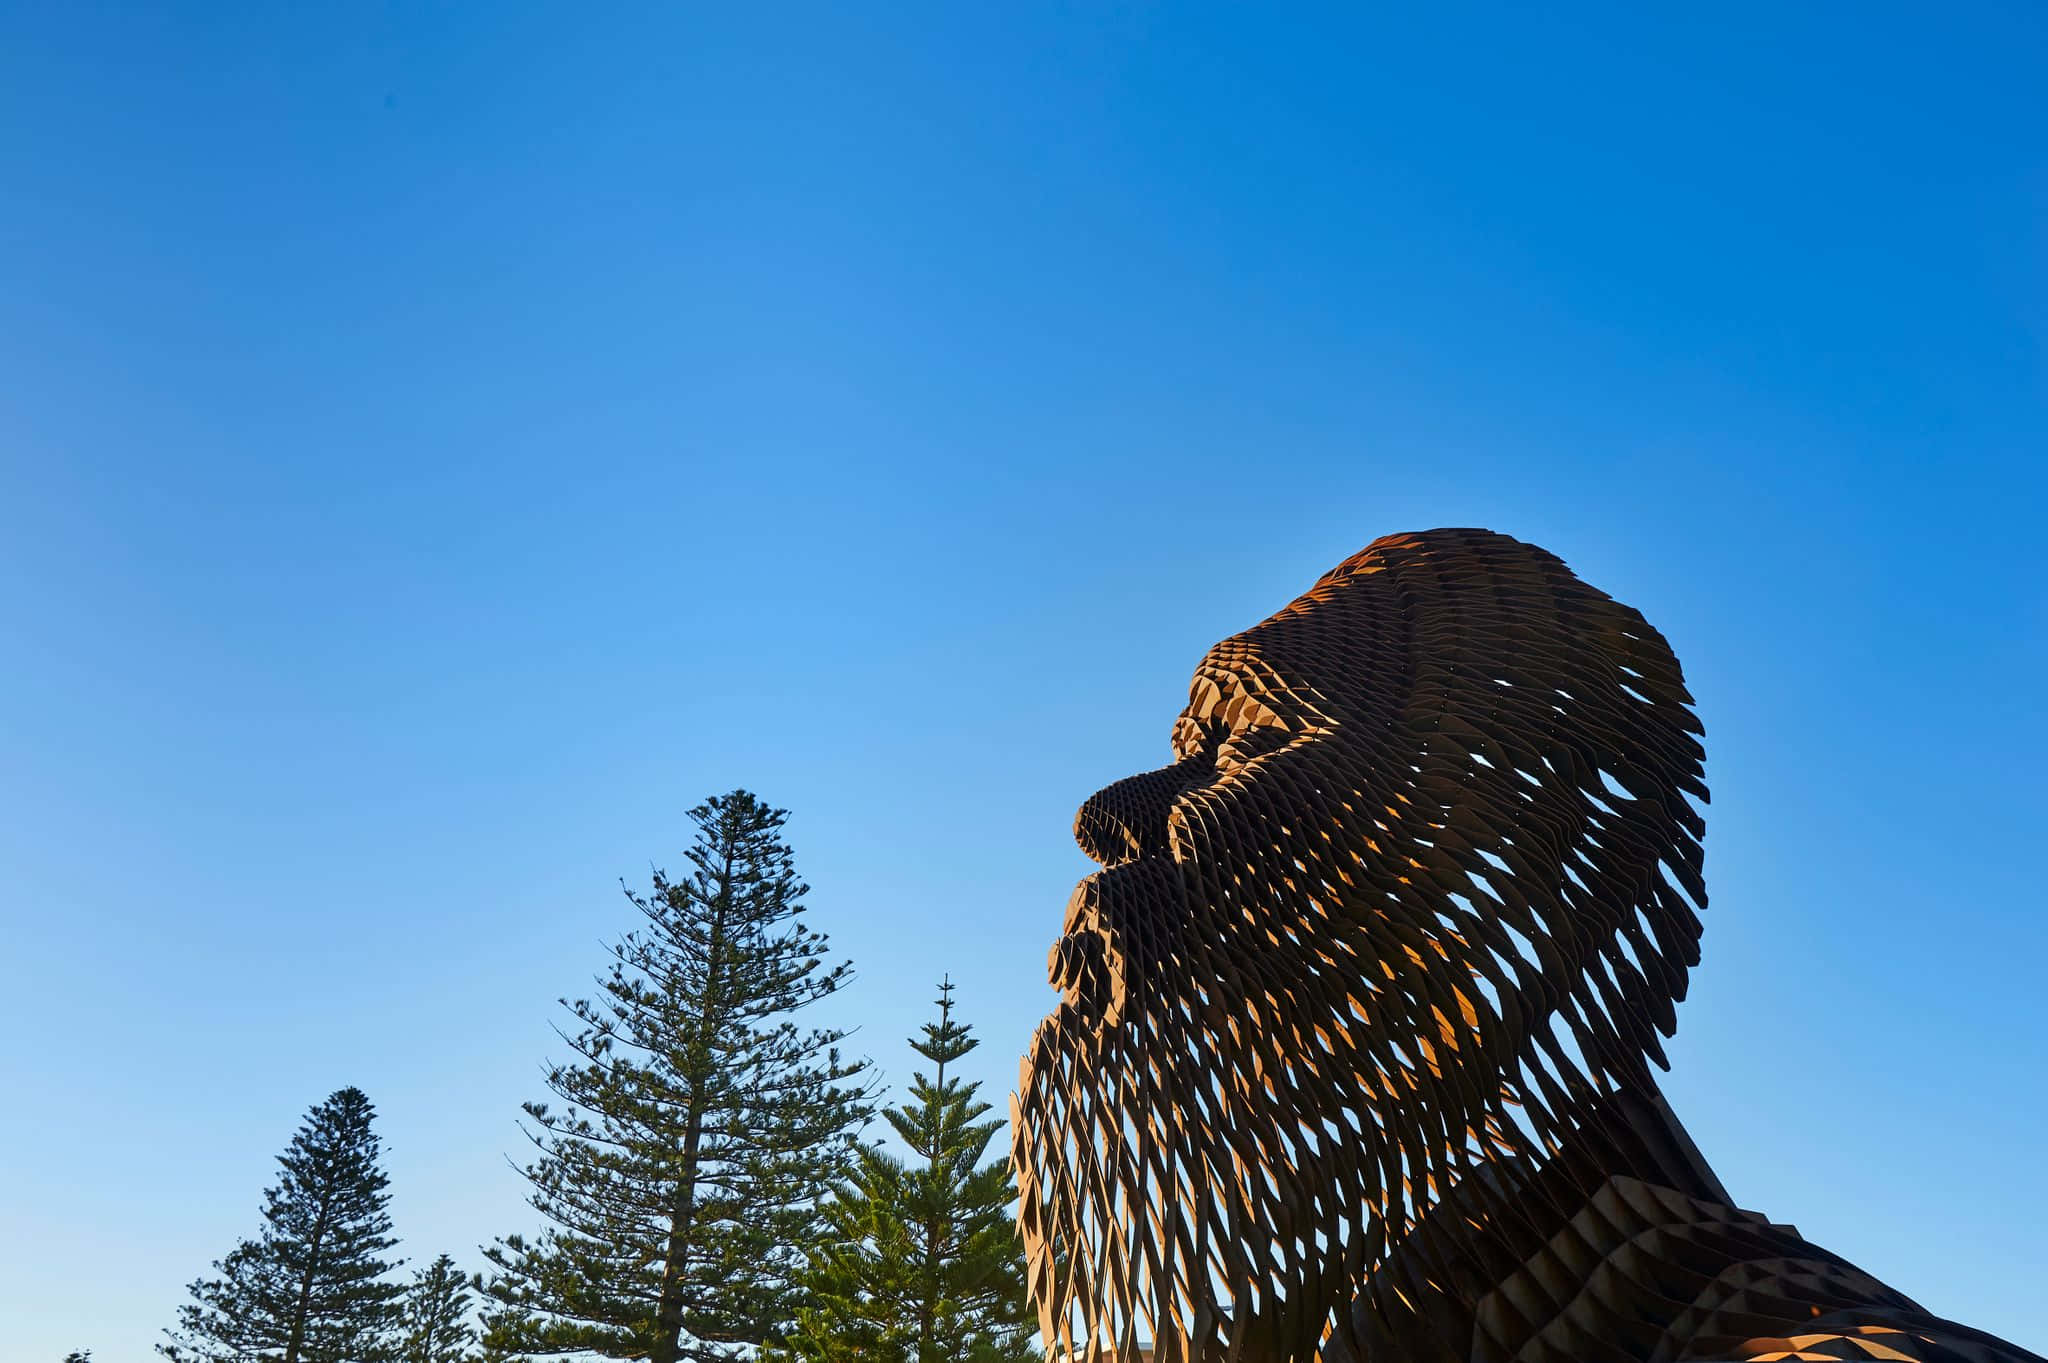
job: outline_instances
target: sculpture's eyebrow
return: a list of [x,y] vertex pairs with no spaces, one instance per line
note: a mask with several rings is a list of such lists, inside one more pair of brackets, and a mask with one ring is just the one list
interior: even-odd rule
[[1252,658],[1220,659],[1210,656],[1197,665],[1190,686],[1190,698],[1183,715],[1199,722],[1215,716],[1260,727],[1286,727],[1282,718],[1266,701],[1284,690],[1269,669]]
[[1247,646],[1238,645],[1224,650],[1212,650],[1195,666],[1194,677],[1197,684],[1206,679],[1221,688],[1254,695],[1269,694],[1279,688],[1279,679],[1268,664]]

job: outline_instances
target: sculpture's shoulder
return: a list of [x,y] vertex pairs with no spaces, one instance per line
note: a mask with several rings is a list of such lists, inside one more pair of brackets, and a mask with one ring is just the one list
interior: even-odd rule
[[[1776,1363],[1780,1360],[1879,1360],[1885,1363],[2043,1363],[2040,1356],[1992,1336],[1954,1322],[1912,1312],[1867,1310],[1843,1312],[1813,1320],[1790,1334],[1753,1337],[1710,1356],[1731,1363]],[[1708,1363],[1710,1355],[1690,1353],[1683,1356],[1687,1363]]]
[[1591,1357],[1640,1359],[1644,1363],[1775,1363],[1779,1360],[1888,1360],[1901,1363],[2045,1363],[2038,1356],[1979,1331],[1933,1316],[1914,1301],[1833,1253],[1808,1242],[1795,1227],[1713,1200],[1629,1177],[1613,1177],[1598,1187],[1518,1268],[1475,1304],[1473,1357],[1523,1363],[1559,1363]]

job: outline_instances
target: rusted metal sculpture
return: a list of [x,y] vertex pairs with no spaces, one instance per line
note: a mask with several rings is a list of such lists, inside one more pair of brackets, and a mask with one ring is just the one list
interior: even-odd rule
[[1484,530],[1443,530],[1379,539],[1265,622],[1209,650],[1173,730],[1173,765],[1108,786],[1080,808],[1075,836],[1103,869],[1079,884],[1049,966],[1063,1000],[1040,1027],[1022,1069],[1012,1122],[1032,1287],[1054,1363],[1155,1358],[1161,1363],[1627,1363],[1695,1359],[2023,1360],[2037,1356],[1928,1312],[1786,1226],[1734,1207],[1652,1081],[1700,943],[1703,748],[1678,663],[1659,631],[1537,548]]

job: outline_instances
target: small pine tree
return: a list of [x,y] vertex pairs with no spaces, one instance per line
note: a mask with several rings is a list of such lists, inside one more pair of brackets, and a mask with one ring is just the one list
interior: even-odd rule
[[457,1270],[452,1258],[444,1253],[416,1274],[403,1299],[399,1327],[398,1363],[468,1363],[474,1356],[476,1333],[470,1322],[471,1280]]
[[1013,1217],[1016,1193],[1008,1157],[982,1166],[985,1150],[1002,1123],[980,1121],[990,1106],[975,1099],[979,1086],[950,1075],[947,1068],[977,1047],[968,1027],[952,1019],[952,985],[942,982],[938,1018],[911,1047],[936,1066],[934,1075],[914,1074],[910,1103],[884,1114],[916,1159],[906,1163],[875,1147],[862,1148],[854,1173],[836,1187],[825,1212],[827,1232],[813,1247],[801,1281],[812,1297],[783,1347],[767,1357],[818,1363],[1026,1363],[1039,1359],[1035,1316],[1026,1298],[1024,1264]]
[[841,1061],[838,1031],[801,1031],[791,1015],[842,986],[851,967],[824,967],[828,941],[799,922],[805,892],[780,831],[787,816],[742,790],[694,808],[690,875],[674,882],[657,871],[651,896],[627,895],[647,923],[616,945],[598,1001],[566,1002],[580,1029],[564,1036],[578,1060],[550,1068],[546,1083],[567,1110],[527,1104],[539,1157],[527,1170],[532,1204],[551,1224],[535,1239],[509,1235],[484,1251],[495,1270],[485,1283],[484,1347],[496,1356],[584,1353],[662,1363],[738,1359],[787,1328],[795,1313],[793,1275],[815,1230],[818,1201],[847,1158],[867,1097],[854,1083],[865,1066]]
[[380,1257],[396,1244],[388,1212],[387,1179],[379,1166],[381,1142],[371,1129],[375,1110],[361,1090],[346,1087],[313,1108],[279,1162],[283,1172],[278,1184],[265,1191],[264,1226],[258,1239],[244,1241],[214,1266],[220,1276],[191,1283],[193,1302],[179,1309],[179,1325],[157,1349],[174,1363],[388,1363],[402,1285],[383,1280],[397,1264]]

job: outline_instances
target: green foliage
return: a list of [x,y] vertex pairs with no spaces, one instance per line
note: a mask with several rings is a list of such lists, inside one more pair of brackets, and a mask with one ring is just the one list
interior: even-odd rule
[[403,1299],[399,1328],[398,1363],[468,1363],[475,1357],[476,1333],[470,1322],[471,1281],[457,1269],[452,1258],[444,1253],[416,1274]]
[[800,1031],[790,1015],[842,986],[851,967],[825,967],[828,940],[799,922],[805,892],[780,831],[787,816],[743,790],[694,808],[690,874],[674,882],[657,871],[651,895],[627,894],[646,922],[615,946],[596,1001],[567,1002],[577,1029],[561,1033],[577,1058],[548,1070],[547,1085],[564,1106],[526,1105],[538,1157],[527,1169],[531,1204],[550,1224],[537,1237],[507,1236],[485,1251],[495,1270],[486,1281],[485,1346],[496,1357],[586,1352],[663,1363],[737,1359],[787,1329],[796,1307],[792,1277],[816,1231],[818,1201],[847,1158],[867,1097],[853,1081],[865,1067],[840,1059],[841,1031]]
[[179,1326],[157,1350],[173,1363],[390,1363],[402,1285],[383,1280],[397,1264],[380,1256],[396,1244],[387,1210],[386,1177],[379,1166],[381,1142],[371,1129],[375,1110],[361,1090],[347,1087],[314,1108],[279,1161],[283,1176],[266,1194],[260,1238],[244,1241],[214,1266],[220,1276],[191,1284],[192,1303],[179,1309]]
[[885,1111],[886,1118],[916,1159],[902,1162],[876,1147],[863,1147],[851,1176],[838,1184],[825,1211],[827,1231],[813,1247],[801,1281],[812,1297],[785,1343],[767,1359],[826,1363],[1029,1363],[1040,1358],[1013,1213],[1016,1195],[1008,1157],[983,1166],[983,1155],[1002,1122],[981,1120],[990,1105],[974,1100],[978,1087],[948,1074],[948,1067],[979,1044],[952,1017],[952,986],[942,983],[938,1019],[912,1047],[936,1066],[933,1077],[915,1073],[910,1104]]

